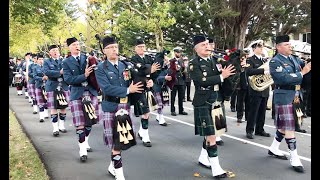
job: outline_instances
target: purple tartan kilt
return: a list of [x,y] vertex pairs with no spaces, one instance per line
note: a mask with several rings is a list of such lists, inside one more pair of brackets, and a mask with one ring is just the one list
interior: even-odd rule
[[36,88],[35,90],[37,105],[40,107],[44,107],[46,104],[46,102],[44,98],[43,99],[42,89],[40,88]]
[[35,84],[32,84],[28,82],[27,84],[28,94],[31,98],[35,99],[36,98],[35,91]]
[[[104,130],[103,136],[103,140],[106,146],[112,149],[114,145],[113,140],[113,124],[115,113],[116,112],[120,109],[122,108],[128,111],[130,116],[130,119],[133,120],[132,115],[131,117],[130,106],[127,104],[118,104],[118,106],[114,113],[108,112],[103,112],[102,110],[100,117],[101,118],[100,120],[103,126]],[[134,124],[132,121],[132,127],[134,134],[134,136],[136,136]]]
[[154,96],[156,100],[157,104],[160,109],[161,106],[162,110],[164,106],[168,106],[169,105],[169,101],[168,101],[165,103],[163,103],[161,95],[161,92],[154,92]]
[[[47,101],[47,105],[49,109],[55,109],[54,102],[54,91],[50,91],[52,92],[47,92],[47,96],[48,100]],[[70,106],[70,91],[68,90],[66,91],[64,91],[64,95],[66,99]]]
[[294,118],[293,105],[291,104],[287,104],[289,105],[275,105],[275,117],[274,124],[278,130],[279,129],[293,131],[295,131],[295,122]]
[[73,120],[73,123],[75,127],[83,125],[85,125],[85,118],[83,113],[82,104],[82,98],[85,96],[90,96],[92,105],[94,106],[95,110],[95,115],[97,116],[97,120],[99,123],[99,106],[97,97],[92,95],[89,91],[85,91],[82,96],[81,99],[77,100],[69,101],[69,106],[71,107],[71,111]]

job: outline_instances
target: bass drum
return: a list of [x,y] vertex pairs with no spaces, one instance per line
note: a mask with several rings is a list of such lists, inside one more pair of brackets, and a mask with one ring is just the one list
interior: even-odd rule
[[15,86],[23,86],[23,76],[20,74],[16,74],[14,77],[14,82]]

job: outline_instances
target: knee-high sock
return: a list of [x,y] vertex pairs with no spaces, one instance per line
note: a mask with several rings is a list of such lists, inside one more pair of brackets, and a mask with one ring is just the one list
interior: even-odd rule
[[148,119],[141,118],[141,124],[143,129],[148,129]]
[[92,126],[85,126],[85,135],[88,136],[89,136],[90,132],[91,132]]
[[78,139],[79,143],[83,143],[85,140],[85,128],[80,128],[82,129],[77,129],[76,132],[78,134],[79,138],[79,141]]
[[112,155],[112,158],[111,158],[114,164],[114,168],[117,169],[122,167],[122,161],[121,154],[115,154],[117,155]]

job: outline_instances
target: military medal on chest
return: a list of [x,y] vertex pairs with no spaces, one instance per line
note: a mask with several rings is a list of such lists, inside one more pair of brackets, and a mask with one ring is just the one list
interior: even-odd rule
[[127,81],[131,79],[131,71],[130,73],[129,69],[125,69],[123,72],[123,76],[125,81]]
[[222,65],[220,64],[216,64],[216,66],[219,72],[221,72],[222,69]]

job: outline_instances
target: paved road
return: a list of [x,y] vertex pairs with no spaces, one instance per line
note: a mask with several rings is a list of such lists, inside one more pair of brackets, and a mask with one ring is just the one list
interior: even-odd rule
[[[211,179],[211,170],[200,167],[197,163],[197,159],[201,150],[202,138],[194,135],[193,120],[193,110],[190,102],[184,103],[185,111],[190,114],[187,116],[179,115],[174,117],[170,115],[170,108],[166,106],[164,113],[166,120],[171,124],[166,127],[159,126],[155,120],[154,112],[150,119],[149,132],[153,147],[150,148],[144,147],[140,139],[138,139],[138,145],[122,153],[123,159],[124,174],[127,180],[190,180],[198,179],[192,175],[197,172],[204,177],[199,179]],[[93,152],[88,153],[88,160],[85,164],[79,162],[77,138],[72,122],[70,109],[67,113],[66,129],[69,131],[65,134],[61,134],[57,138],[52,136],[52,126],[49,120],[39,124],[38,115],[32,115],[32,108],[23,96],[17,96],[14,88],[10,88],[9,92],[10,102],[10,108],[13,110],[35,146],[39,152],[47,168],[49,174],[53,180],[98,180],[113,179],[113,177],[107,173],[107,168],[110,162],[110,150],[105,147],[102,138],[102,134],[103,130],[101,125],[95,125],[92,129],[90,140],[90,144],[93,149]],[[271,144],[273,137],[257,137],[252,140],[248,140],[245,136],[245,127],[246,123],[236,124],[236,113],[230,111],[230,106],[226,102],[226,107],[228,127],[228,132],[222,138],[225,142],[225,146],[219,146],[218,150],[221,167],[236,174],[235,180],[263,180],[267,179],[282,180],[311,179],[311,118],[306,118],[303,126],[308,132],[307,134],[297,133],[297,141],[298,153],[301,157],[306,171],[303,175],[293,171],[288,161],[279,160],[268,156],[266,148]],[[271,117],[271,111],[267,111],[265,130],[273,135],[275,131]],[[285,142],[281,142],[280,149],[287,153],[287,146]],[[134,118],[135,126],[139,127],[139,118]]]

